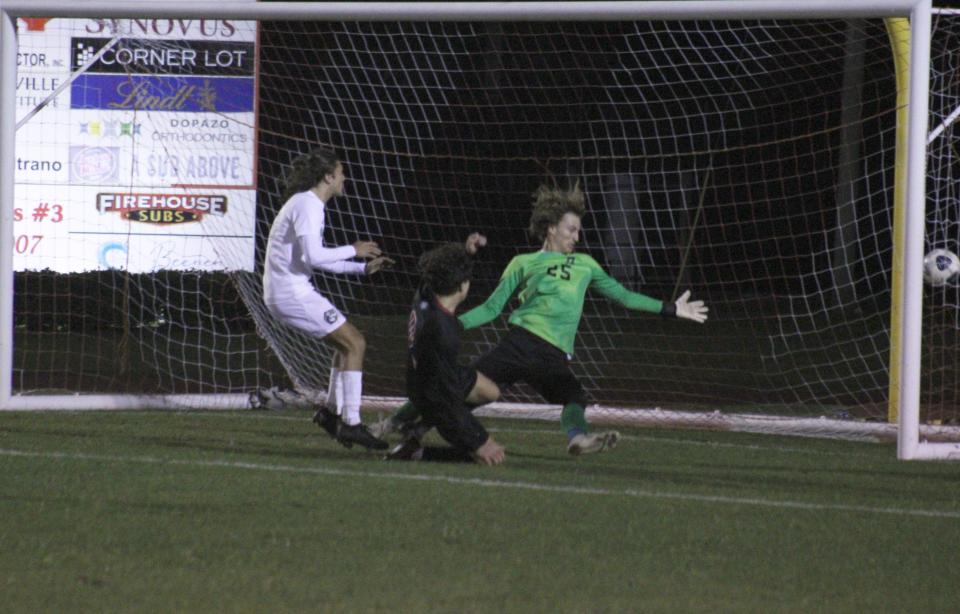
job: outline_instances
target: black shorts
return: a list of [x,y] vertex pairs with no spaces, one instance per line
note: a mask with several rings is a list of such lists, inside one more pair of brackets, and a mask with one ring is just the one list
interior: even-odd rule
[[512,327],[495,348],[480,358],[474,365],[476,369],[495,382],[502,390],[519,381],[524,381],[537,391],[547,402],[564,405],[573,402],[586,406],[588,398],[586,392],[571,370],[568,355],[560,349],[523,328]]
[[469,367],[455,366],[452,372],[448,372],[445,380],[436,383],[431,391],[408,390],[410,398],[421,413],[423,424],[429,427],[435,427],[440,435],[457,449],[468,452],[473,452],[487,440],[488,435],[483,426],[472,414],[466,403],[466,399],[475,385],[478,376],[476,369]]
[[459,373],[459,388],[462,392],[462,398],[464,403],[474,387],[478,378],[477,370],[473,367],[461,367],[458,369]]
[[474,452],[488,440],[488,434],[484,427],[465,404],[461,403],[458,407],[447,408],[435,413],[432,419],[426,417],[427,412],[424,413],[424,424],[436,427],[438,433],[449,443],[457,449],[468,452]]

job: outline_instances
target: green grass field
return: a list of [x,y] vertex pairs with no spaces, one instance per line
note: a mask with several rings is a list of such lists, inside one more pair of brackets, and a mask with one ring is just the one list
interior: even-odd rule
[[264,412],[165,413],[0,413],[0,591],[6,612],[953,612],[960,602],[960,464],[896,462],[893,446],[695,431],[629,430],[617,450],[592,457],[568,458],[558,425],[544,422],[486,421],[508,450],[508,463],[500,468],[384,462],[372,453],[343,449],[320,433],[304,411]]

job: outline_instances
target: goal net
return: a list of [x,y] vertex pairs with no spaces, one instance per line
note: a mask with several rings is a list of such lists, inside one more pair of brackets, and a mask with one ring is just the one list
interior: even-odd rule
[[[955,52],[960,44],[960,10],[942,10],[934,15],[931,59],[930,128],[927,140],[928,154],[928,194],[925,225],[925,251],[942,248],[960,255],[960,139],[960,126],[956,123],[960,115],[960,61]],[[960,280],[954,278],[949,284],[926,288],[922,345],[925,349],[922,369],[921,404],[926,420],[956,425],[960,423]]]
[[[572,366],[592,397],[591,420],[730,427],[729,416],[740,416],[751,429],[779,432],[782,418],[804,423],[804,434],[895,436],[890,414],[891,332],[898,125],[898,80],[889,23],[880,18],[802,19],[367,21],[115,18],[90,17],[18,19],[12,395],[121,395],[131,404],[242,407],[273,390],[292,388],[309,399],[322,398],[331,360],[328,346],[272,320],[262,303],[262,258],[292,158],[324,143],[337,149],[348,177],[345,195],[328,204],[326,245],[373,239],[399,262],[394,270],[364,279],[317,273],[313,282],[367,337],[364,385],[368,408],[389,408],[404,396],[405,326],[420,252],[479,230],[488,236],[467,305],[483,300],[512,256],[540,248],[526,234],[532,193],[540,183],[581,184],[588,206],[580,245],[628,288],[669,301],[687,288],[711,307],[705,326],[633,313],[589,292]],[[930,127],[928,201],[925,251],[940,246],[959,252],[956,140],[958,17],[944,14],[933,21]],[[925,288],[921,421],[940,436],[949,436],[958,414],[958,284]],[[558,411],[521,384],[488,412],[551,417]],[[506,317],[464,335],[464,360],[488,352],[506,332]]]

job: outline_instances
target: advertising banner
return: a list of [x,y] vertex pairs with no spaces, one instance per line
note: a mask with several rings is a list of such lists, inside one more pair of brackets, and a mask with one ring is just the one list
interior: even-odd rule
[[135,273],[162,270],[253,270],[255,225],[257,48],[257,23],[231,20],[131,19],[20,19],[18,57],[14,266],[16,271],[48,269],[67,273],[120,267]]

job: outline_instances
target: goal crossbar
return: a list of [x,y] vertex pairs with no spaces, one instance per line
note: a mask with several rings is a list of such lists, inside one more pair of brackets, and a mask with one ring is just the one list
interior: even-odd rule
[[678,2],[656,1],[542,2],[377,2],[364,3],[340,2],[299,3],[295,2],[257,3],[207,2],[140,2],[118,1],[69,2],[60,0],[10,0],[3,3],[2,12],[14,17],[77,17],[93,15],[104,18],[131,18],[148,16],[167,18],[200,18],[215,15],[236,19],[300,20],[305,19],[345,21],[354,20],[473,21],[494,20],[527,21],[560,20],[631,20],[736,19],[740,18],[761,19],[886,17],[907,16],[920,4],[906,0],[851,0],[841,3],[830,0],[810,0],[798,2],[784,2],[777,0],[753,0],[746,2],[735,0],[701,0]]

